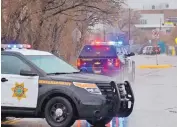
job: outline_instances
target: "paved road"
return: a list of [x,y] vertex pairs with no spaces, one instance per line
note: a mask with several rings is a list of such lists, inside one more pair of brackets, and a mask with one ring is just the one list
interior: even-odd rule
[[[135,106],[134,110],[132,114],[128,119],[117,118],[116,117],[112,123],[115,127],[177,127],[177,98],[176,100],[177,94],[177,57],[169,57],[164,55],[160,55],[159,57],[158,55],[158,60],[159,64],[172,64],[174,67],[167,69],[136,69],[136,80],[134,84],[133,83],[133,87],[135,94]],[[48,127],[47,123],[42,119],[15,119],[17,120],[8,121],[1,127]],[[135,59],[137,65],[146,64],[155,64],[156,61],[155,56],[136,56],[132,59]],[[77,121],[74,125],[73,127],[86,127],[89,125],[84,121]]]
[[[177,98],[176,100],[177,94],[177,57],[168,57],[164,55],[160,55],[162,56],[158,56],[159,64],[171,64],[175,67],[167,69],[147,69],[141,70],[137,69],[136,73],[137,75],[136,82],[133,88],[135,92],[135,98],[136,96],[135,104],[135,108],[132,115],[131,116],[128,121],[128,127],[177,127]],[[155,57],[150,57],[142,58],[142,56],[134,58],[137,59],[137,64],[141,64],[145,63],[152,64],[156,62]]]

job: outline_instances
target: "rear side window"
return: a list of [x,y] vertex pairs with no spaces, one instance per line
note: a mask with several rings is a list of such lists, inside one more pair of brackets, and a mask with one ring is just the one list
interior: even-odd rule
[[80,54],[80,57],[114,57],[114,59],[117,55],[116,52],[116,48],[114,46],[100,45],[92,45],[94,46],[90,45],[85,45]]
[[122,48],[124,52],[124,54],[126,54],[127,56],[128,53],[126,49],[127,48]]
[[123,47],[117,47],[117,55],[127,55],[128,53],[127,49]]

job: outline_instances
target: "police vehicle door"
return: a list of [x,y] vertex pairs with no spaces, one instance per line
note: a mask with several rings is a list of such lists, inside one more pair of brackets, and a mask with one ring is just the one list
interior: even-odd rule
[[125,63],[124,53],[121,47],[117,47],[117,55],[120,60],[122,64],[126,64]]
[[2,56],[1,54],[1,67],[2,71],[1,74],[1,95],[2,97],[1,106],[12,107],[21,107],[34,108],[37,106],[38,90],[38,81],[39,77],[37,76],[24,76],[20,75],[20,71],[22,70],[31,71],[32,69],[21,59],[16,56],[3,54]]

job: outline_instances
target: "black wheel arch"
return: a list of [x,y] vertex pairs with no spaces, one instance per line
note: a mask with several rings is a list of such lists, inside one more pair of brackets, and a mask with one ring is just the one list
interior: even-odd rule
[[42,116],[41,115],[43,116],[43,113],[46,105],[50,98],[56,97],[59,96],[66,98],[71,104],[74,110],[74,113],[77,118],[78,116],[78,106],[76,100],[75,101],[76,97],[74,100],[73,96],[70,95],[63,91],[58,89],[59,90],[52,90],[46,93],[44,94],[46,95],[41,95],[41,97],[42,98],[38,99],[38,104],[36,112],[37,117],[38,115]]

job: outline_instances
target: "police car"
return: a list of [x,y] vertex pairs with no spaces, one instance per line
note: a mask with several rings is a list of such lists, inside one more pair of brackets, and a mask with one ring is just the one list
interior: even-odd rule
[[82,119],[86,120],[93,125],[97,125],[101,126],[109,123],[114,116],[127,117],[131,114],[133,109],[134,103],[134,97],[132,89],[130,84],[126,81],[123,83],[117,83],[110,77],[100,75],[83,73],[78,70],[67,63],[58,57],[48,52],[29,49],[25,49],[30,47],[32,47],[28,45],[2,45],[5,47],[5,51],[1,51],[1,67],[2,71],[1,76],[1,94],[2,98],[1,103],[1,110],[2,118],[9,117],[20,117],[45,118],[49,125],[53,127],[67,127],[72,125],[75,121],[75,120]]
[[136,55],[133,53],[128,53],[127,49],[124,47],[120,45],[116,45],[115,42],[98,42],[96,41],[89,45],[85,45],[81,51],[77,61],[77,65],[78,69],[81,69],[89,73],[93,73],[102,74],[110,76],[121,75],[128,76],[128,80],[129,79],[132,81],[134,81],[135,77],[135,61],[131,60],[130,56]]

